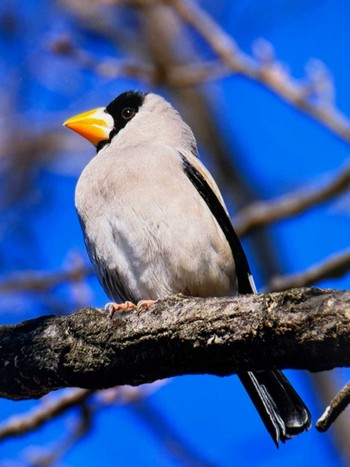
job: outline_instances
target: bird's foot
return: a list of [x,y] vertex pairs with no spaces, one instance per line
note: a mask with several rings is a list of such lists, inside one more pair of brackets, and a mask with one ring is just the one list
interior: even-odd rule
[[148,308],[154,304],[157,303],[158,300],[140,300],[137,304],[137,309],[144,308]]
[[136,309],[138,305],[136,305],[132,302],[130,301],[126,301],[126,302],[119,304],[112,302],[107,303],[104,307],[105,311],[107,311],[113,314],[117,311],[127,311],[131,310]]

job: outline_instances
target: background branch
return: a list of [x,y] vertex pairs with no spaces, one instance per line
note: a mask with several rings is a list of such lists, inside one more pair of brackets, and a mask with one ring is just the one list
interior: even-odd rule
[[55,287],[66,282],[70,283],[81,282],[89,276],[93,275],[93,267],[86,265],[79,264],[67,270],[52,272],[27,271],[5,278],[7,279],[0,282],[0,292],[5,293],[21,291],[41,292]]
[[298,81],[289,76],[288,69],[275,59],[273,47],[265,41],[257,48],[257,57],[251,57],[240,50],[233,38],[222,29],[195,1],[187,2],[180,0],[163,0],[174,8],[181,18],[192,27],[206,41],[228,69],[235,73],[257,82],[299,110],[322,124],[332,132],[346,141],[350,141],[350,120],[334,106],[332,84],[325,66],[319,63],[315,68],[311,67],[310,74],[305,81]]
[[173,297],[159,302],[149,309],[111,314],[91,308],[80,310],[67,317],[45,316],[13,326],[1,326],[0,331],[0,344],[2,348],[2,358],[0,372],[0,393],[3,398],[20,399],[39,397],[55,389],[71,386],[93,389],[99,389],[122,384],[136,385],[176,375],[209,373],[222,376],[245,370],[280,368],[296,368],[316,371],[350,365],[350,292],[314,289],[295,289],[282,293],[206,299]]
[[350,403],[350,382],[343,387],[341,391],[333,398],[331,402],[322,415],[318,420],[316,424],[316,428],[321,432],[326,431],[342,412]]
[[350,271],[350,250],[346,250],[334,255],[317,264],[310,267],[302,272],[273,278],[268,287],[268,291],[272,292],[280,291],[292,288],[302,287],[306,287],[325,279],[336,278],[340,277]]
[[5,439],[14,435],[18,436],[36,429],[38,428],[48,421],[62,414],[71,408],[86,401],[86,400],[93,392],[89,390],[76,389],[54,400],[47,401],[24,415],[15,416],[8,420],[4,425],[0,427],[0,439]]
[[240,235],[245,235],[249,233],[253,230],[279,220],[300,214],[314,206],[322,203],[350,189],[350,165],[347,164],[340,172],[327,183],[322,186],[313,189],[299,190],[294,193],[290,193],[272,201],[260,201],[252,203],[242,210],[235,216],[234,223],[236,231]]
[[[295,108],[317,121],[337,136],[350,143],[350,122],[347,116],[337,109],[333,101],[334,95],[333,85],[328,71],[324,65],[319,62],[309,64],[307,76],[302,80],[296,80],[290,76],[287,67],[276,59],[272,45],[266,41],[258,41],[255,48],[255,55],[250,56],[242,51],[232,37],[228,34],[194,1],[186,2],[179,0],[164,0],[164,4],[169,4],[184,22],[190,25],[207,43],[216,54],[219,59],[202,63],[197,60],[194,64],[176,65],[168,66],[165,73],[160,76],[156,67],[142,62],[131,62],[120,60],[99,60],[73,44],[69,37],[65,36],[55,40],[50,45],[51,49],[58,54],[71,57],[84,68],[92,70],[101,75],[113,79],[124,77],[137,78],[147,83],[158,84],[165,84],[172,88],[188,86],[196,86],[205,82],[224,78],[233,74],[242,76],[258,83]],[[152,7],[151,2],[129,1],[136,7],[146,9]]]

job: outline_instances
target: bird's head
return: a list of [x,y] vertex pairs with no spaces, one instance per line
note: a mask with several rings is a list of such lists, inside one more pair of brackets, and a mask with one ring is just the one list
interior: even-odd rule
[[69,128],[85,138],[93,144],[98,150],[105,144],[111,141],[114,136],[119,133],[136,114],[144,101],[146,94],[136,91],[128,91],[121,94],[109,104],[105,107],[101,107],[85,112],[81,113],[66,120],[63,125]]
[[120,147],[125,146],[148,144],[166,144],[178,148],[193,148],[196,153],[196,144],[192,131],[172,106],[159,95],[151,93],[144,93],[137,91],[128,91],[121,94],[106,106],[91,110],[72,117],[65,121],[64,125],[87,139],[99,150],[107,144],[112,142]]

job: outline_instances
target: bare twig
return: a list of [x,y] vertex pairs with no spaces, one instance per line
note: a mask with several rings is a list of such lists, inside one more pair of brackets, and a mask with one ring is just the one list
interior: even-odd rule
[[21,273],[0,282],[0,292],[5,293],[11,293],[20,291],[41,292],[55,287],[66,282],[79,282],[93,274],[93,270],[91,266],[83,266],[79,264],[78,266],[66,271],[61,271],[54,273],[46,273],[34,271],[26,271],[25,273]]
[[[318,402],[320,407],[328,406],[330,401],[334,398],[334,395],[338,392],[339,388],[336,382],[334,372],[320,372],[312,374],[311,378],[313,387],[317,396]],[[350,463],[346,461],[350,458],[349,433],[349,420],[350,412],[346,413],[342,413],[337,419],[337,422],[333,424],[333,428],[329,433],[333,445],[335,450],[340,453],[346,465]]]
[[340,277],[350,271],[350,250],[346,250],[336,254],[298,274],[287,275],[273,278],[268,287],[268,290],[275,292],[300,287],[306,287],[314,284],[322,280]]
[[78,404],[79,413],[77,422],[72,430],[65,436],[63,440],[59,441],[55,447],[50,450],[44,448],[44,452],[37,452],[28,456],[30,459],[30,465],[33,467],[46,467],[55,464],[86,435],[91,428],[92,422],[92,413],[91,409],[84,400]]
[[65,35],[55,39],[49,44],[49,48],[54,52],[63,56],[74,59],[74,62],[83,68],[96,72],[106,77],[115,79],[115,78],[123,76],[139,79],[146,82],[153,82],[155,78],[155,71],[153,67],[145,63],[135,62],[124,60],[114,60],[112,59],[100,61],[94,56],[76,45],[73,41],[70,36]]
[[[98,73],[106,78],[115,79],[121,77],[135,78],[148,83],[157,84],[159,79],[157,67],[151,64],[132,61],[110,59],[102,61],[75,45],[69,37],[63,36],[50,44],[51,50],[61,55],[72,58],[82,67]],[[174,65],[167,68],[166,81],[169,86],[176,87],[191,86],[218,79],[231,74],[231,71],[225,67],[220,60],[211,60],[213,61]]]
[[344,387],[332,400],[331,402],[317,422],[316,425],[317,430],[321,432],[327,431],[333,423],[350,403],[350,381]]
[[85,401],[94,391],[83,389],[75,389],[66,394],[60,395],[59,397],[49,401],[45,399],[43,401],[38,407],[25,414],[12,417],[0,427],[0,439],[5,439],[14,436],[19,436],[34,430],[40,427],[49,420],[58,416],[64,413],[71,408]]
[[0,439],[6,439],[10,437],[23,435],[36,429],[74,407],[80,408],[79,419],[72,431],[52,448],[44,448],[38,453],[36,448],[35,454],[28,454],[32,466],[50,465],[56,462],[82,438],[91,426],[92,416],[107,406],[116,404],[120,405],[129,404],[130,408],[147,424],[148,429],[163,441],[165,446],[173,457],[189,466],[207,466],[212,465],[203,458],[177,433],[160,412],[147,401],[148,396],[152,394],[167,383],[167,379],[150,384],[142,385],[137,387],[127,386],[120,386],[95,393],[93,400],[88,400],[93,391],[79,390],[73,390],[68,394],[61,395],[53,401],[45,399],[36,410],[8,420],[0,429]]
[[37,429],[51,420],[65,413],[72,408],[87,402],[92,395],[94,395],[94,403],[90,404],[94,412],[107,405],[116,404],[128,404],[147,397],[166,384],[164,381],[158,381],[152,384],[142,385],[137,387],[127,386],[120,386],[97,392],[91,390],[81,389],[73,389],[56,396],[46,396],[39,405],[33,409],[25,413],[10,418],[2,423],[0,427],[0,441],[10,437],[19,436],[28,433]]
[[[350,120],[336,108],[331,97],[333,93],[328,91],[332,84],[328,83],[327,73],[311,73],[302,81],[298,81],[292,78],[284,66],[274,58],[272,46],[260,47],[255,49],[268,49],[268,53],[257,52],[257,57],[246,55],[237,45],[232,37],[228,34],[201,8],[194,1],[186,2],[179,0],[164,0],[164,4],[170,4],[183,20],[192,26],[204,39],[219,57],[218,61],[207,63],[186,64],[168,68],[162,79],[162,84],[167,83],[170,87],[193,86],[208,81],[224,77],[233,73],[252,80],[261,85],[302,112],[313,118],[345,141],[350,142]],[[51,44],[51,48],[56,52],[64,55],[71,56],[83,66],[111,78],[126,76],[136,78],[149,83],[159,84],[159,75],[156,67],[138,63],[110,60],[100,63],[88,53],[77,48],[71,43],[69,38],[63,37]],[[149,7],[151,2],[128,2],[139,7]]]
[[327,183],[322,186],[312,190],[304,190],[289,194],[275,200],[265,202],[261,201],[249,205],[238,213],[233,222],[236,230],[239,235],[246,235],[256,228],[264,226],[273,222],[297,215],[342,193],[350,188],[350,166],[348,163],[338,174]]
[[258,60],[242,52],[231,37],[201,8],[194,1],[170,0],[164,0],[164,2],[174,7],[180,16],[198,32],[207,42],[226,66],[234,73],[243,76],[263,85],[269,90],[299,110],[312,117],[345,141],[350,142],[350,120],[334,107],[333,103],[322,94],[320,96],[320,86],[311,79],[305,82],[298,82],[290,77],[285,67],[275,60],[268,59]]

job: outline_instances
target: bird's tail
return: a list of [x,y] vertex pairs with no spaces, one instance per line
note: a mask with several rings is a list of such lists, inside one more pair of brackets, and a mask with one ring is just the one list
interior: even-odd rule
[[301,399],[282,372],[278,370],[272,371],[264,371],[241,373],[239,377],[250,397],[267,429],[278,448],[279,441],[283,442],[310,428],[311,423],[311,419],[309,411]]

